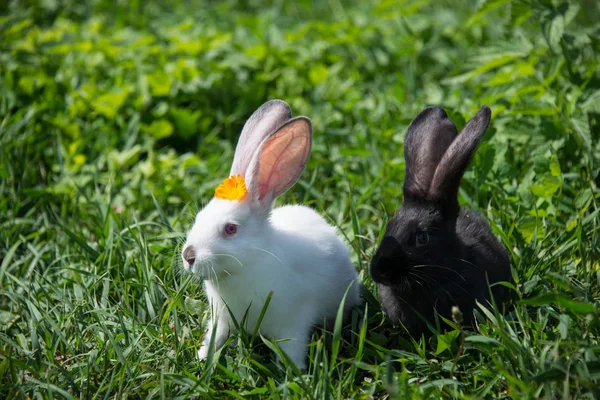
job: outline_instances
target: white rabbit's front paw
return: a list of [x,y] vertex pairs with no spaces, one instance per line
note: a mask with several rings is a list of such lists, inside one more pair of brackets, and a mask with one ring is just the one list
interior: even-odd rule
[[198,359],[201,361],[205,360],[207,358],[208,354],[208,345],[202,345],[198,350],[197,355],[198,353]]
[[[283,342],[279,343],[280,348],[284,351],[289,358],[296,366],[298,368],[302,370],[306,370],[306,366],[307,348],[308,343],[304,340],[290,340]],[[277,356],[279,362],[281,363],[280,357]]]

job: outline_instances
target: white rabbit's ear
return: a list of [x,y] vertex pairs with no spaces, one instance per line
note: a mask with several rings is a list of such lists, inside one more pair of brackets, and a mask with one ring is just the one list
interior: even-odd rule
[[301,116],[290,120],[264,140],[254,157],[246,174],[246,183],[253,207],[265,213],[270,211],[275,199],[289,189],[299,178],[304,170],[310,155],[312,143],[312,127],[310,119]]
[[271,100],[262,105],[259,109],[255,111],[245,124],[239,139],[231,169],[230,176],[239,174],[245,176],[249,165],[253,156],[264,139],[287,121],[291,119],[292,115],[288,104],[281,100]]

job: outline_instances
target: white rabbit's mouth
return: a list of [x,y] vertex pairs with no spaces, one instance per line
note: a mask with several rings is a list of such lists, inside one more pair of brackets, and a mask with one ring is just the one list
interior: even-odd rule
[[211,268],[213,263],[209,256],[202,256],[198,255],[192,263],[187,263],[184,259],[184,265],[185,269],[195,274],[203,277]]
[[184,268],[195,275],[204,280],[208,280],[216,282],[232,274],[228,268],[224,267],[223,263],[218,259],[222,257],[226,257],[234,260],[233,262],[243,266],[241,262],[237,257],[227,254],[214,254],[210,255],[206,255],[197,257],[193,264],[189,264],[184,261]]

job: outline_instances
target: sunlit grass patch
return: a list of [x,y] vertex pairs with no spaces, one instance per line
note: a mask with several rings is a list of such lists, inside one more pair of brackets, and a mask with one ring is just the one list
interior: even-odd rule
[[[0,153],[0,392],[3,398],[238,398],[372,398],[484,397],[545,398],[597,396],[600,379],[599,306],[600,292],[599,129],[600,101],[599,12],[597,2],[484,2],[473,5],[426,1],[342,4],[333,2],[254,4],[187,2],[95,2],[58,6],[51,2],[8,2],[0,10]],[[181,271],[181,247],[195,214],[212,196],[229,169],[237,137],[246,118],[265,100],[278,97],[288,101],[295,115],[307,115],[313,120],[314,142],[311,159],[301,179],[281,200],[311,205],[338,228],[365,285],[365,303],[345,325],[313,332],[307,372],[273,362],[273,343],[252,332],[235,335],[205,363],[197,362],[197,352],[209,319],[201,282]],[[504,316],[493,308],[479,310],[479,325],[473,330],[456,329],[424,341],[407,339],[382,316],[367,268],[384,226],[402,201],[403,133],[416,113],[430,104],[443,105],[459,128],[483,103],[492,107],[492,124],[461,184],[460,202],[481,212],[510,251],[514,270],[514,307]]]

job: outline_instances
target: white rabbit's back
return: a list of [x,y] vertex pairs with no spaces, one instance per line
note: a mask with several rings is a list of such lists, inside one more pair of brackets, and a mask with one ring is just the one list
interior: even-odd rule
[[329,225],[325,219],[315,211],[308,207],[300,205],[286,205],[273,209],[270,219],[274,229],[289,232],[297,232],[303,235],[309,235],[310,238],[318,238],[329,239],[337,238],[336,234],[336,230],[333,226]]
[[358,275],[351,261],[348,249],[338,236],[336,228],[328,224],[324,218],[311,208],[299,205],[288,205],[274,209],[271,216],[271,221],[275,231],[283,232],[277,239],[286,241],[290,249],[288,255],[292,256],[287,260],[292,268],[310,278],[311,291],[317,298],[317,304],[324,308],[323,313],[319,318],[335,316],[341,298],[351,281],[355,281],[346,299],[346,309],[359,303],[359,284]]

